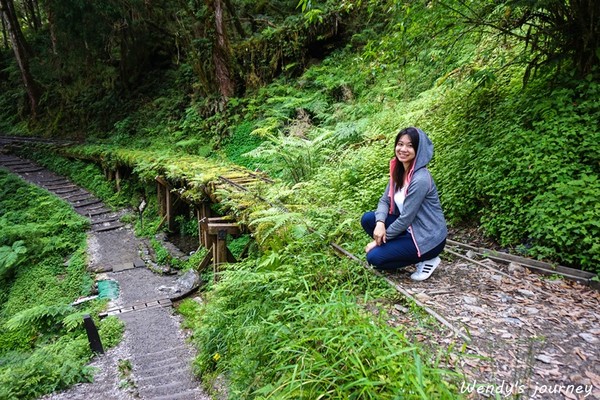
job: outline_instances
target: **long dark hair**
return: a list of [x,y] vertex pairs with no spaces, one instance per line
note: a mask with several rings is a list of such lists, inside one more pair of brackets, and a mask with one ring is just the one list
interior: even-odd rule
[[[402,136],[407,135],[409,136],[415,152],[415,159],[418,151],[419,141],[419,133],[417,129],[413,127],[409,127],[401,130],[397,135],[394,142],[394,156],[396,159],[395,148],[399,141]],[[392,178],[396,186],[396,190],[401,189],[404,183],[404,177],[405,171],[403,163],[397,160],[395,167],[392,172]]]

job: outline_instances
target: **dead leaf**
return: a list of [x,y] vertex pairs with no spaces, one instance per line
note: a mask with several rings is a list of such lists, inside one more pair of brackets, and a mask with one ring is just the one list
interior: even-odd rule
[[562,375],[557,365],[555,368],[551,369],[537,368],[535,369],[535,373],[543,377],[552,376],[560,376]]
[[573,350],[576,355],[580,357],[583,361],[585,361],[587,360],[587,356],[586,355],[580,347],[575,347]]
[[585,374],[591,380],[593,385],[599,388],[600,388],[600,375],[598,375],[590,371],[587,371],[586,369]]
[[543,362],[544,363],[548,364],[561,365],[565,365],[557,361],[551,356],[543,354],[540,354],[536,356],[535,359]]
[[422,292],[421,293],[417,293],[414,297],[418,300],[423,303],[429,302],[431,299],[431,297],[426,294]]

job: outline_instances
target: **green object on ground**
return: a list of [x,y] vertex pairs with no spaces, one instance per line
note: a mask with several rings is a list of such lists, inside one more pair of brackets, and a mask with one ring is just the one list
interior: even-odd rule
[[99,293],[98,298],[103,299],[116,299],[119,294],[119,286],[117,281],[111,280],[99,280],[97,283],[98,291]]

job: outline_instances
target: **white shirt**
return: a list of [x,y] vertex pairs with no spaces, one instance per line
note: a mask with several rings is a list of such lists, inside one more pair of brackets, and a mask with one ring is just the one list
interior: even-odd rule
[[402,189],[394,193],[394,201],[398,210],[401,214],[403,211],[403,204],[406,196],[406,192],[404,186]]

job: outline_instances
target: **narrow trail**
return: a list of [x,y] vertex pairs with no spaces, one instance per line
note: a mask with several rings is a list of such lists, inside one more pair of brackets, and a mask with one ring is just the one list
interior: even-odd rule
[[61,177],[30,161],[10,155],[0,154],[0,165],[29,182],[48,190],[69,203],[76,212],[90,219],[91,227],[88,236],[89,270],[98,273],[97,279],[117,281],[119,286],[119,296],[110,302],[108,314],[117,315],[125,324],[124,340],[117,346],[94,358],[90,366],[96,368],[93,383],[78,384],[66,391],[46,396],[42,399],[96,400],[126,400],[133,399],[156,400],[199,400],[210,399],[192,374],[191,365],[195,351],[186,341],[185,333],[180,327],[179,317],[174,314],[169,296],[179,290],[179,277],[158,275],[149,270],[142,259],[145,243],[136,237],[131,229],[119,221],[121,213],[112,211],[92,194]]

